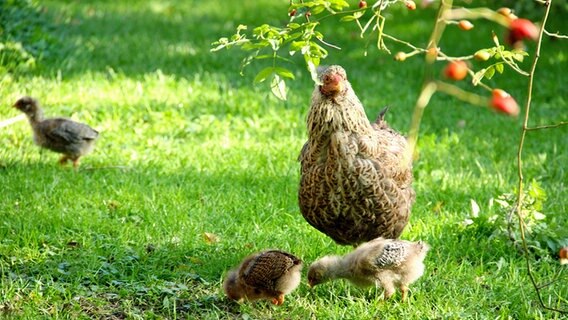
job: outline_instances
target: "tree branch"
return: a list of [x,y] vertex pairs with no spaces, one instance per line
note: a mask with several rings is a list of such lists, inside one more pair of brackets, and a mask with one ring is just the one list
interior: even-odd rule
[[562,122],[555,124],[549,125],[545,125],[533,127],[529,127],[523,128],[527,131],[533,131],[545,129],[555,128],[560,127],[566,125],[568,125],[568,122],[566,121],[562,121]]
[[568,313],[568,310],[563,310],[548,306],[544,302],[540,292],[541,288],[537,283],[535,276],[532,271],[530,255],[525,234],[525,225],[522,213],[523,193],[523,183],[524,181],[522,167],[522,153],[528,126],[532,96],[535,71],[540,55],[541,46],[544,33],[544,29],[550,12],[552,0],[547,0],[545,4],[546,8],[545,14],[543,18],[542,25],[539,35],[535,54],[529,75],[529,80],[527,92],[528,94],[526,101],[526,105],[522,130],[517,154],[518,178],[518,185],[516,211],[519,221],[519,227],[527,270],[528,275],[537,295],[538,301],[541,307],[545,309],[561,313]]

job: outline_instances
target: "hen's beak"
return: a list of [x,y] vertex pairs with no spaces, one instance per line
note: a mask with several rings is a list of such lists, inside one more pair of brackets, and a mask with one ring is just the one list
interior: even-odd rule
[[342,77],[336,74],[333,74],[324,79],[323,83],[320,87],[320,91],[325,95],[329,95],[336,94],[342,91],[343,90]]

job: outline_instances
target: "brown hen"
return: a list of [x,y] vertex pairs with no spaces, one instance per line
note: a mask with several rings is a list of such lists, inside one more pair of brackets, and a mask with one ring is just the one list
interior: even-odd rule
[[299,202],[301,213],[308,222],[317,229],[330,237],[339,244],[348,244],[355,245],[378,237],[398,238],[402,232],[408,221],[415,194],[412,188],[412,167],[406,156],[407,141],[404,137],[388,126],[384,119],[385,108],[374,124],[370,123],[366,116],[364,109],[349,83],[344,69],[339,66],[331,66],[319,71],[321,84],[317,85],[313,93],[307,120],[308,140],[303,147],[299,158],[301,165],[301,178],[299,190]]
[[43,113],[38,101],[30,97],[21,97],[13,106],[23,112],[27,117],[32,128],[33,132],[34,141],[38,146],[63,154],[59,161],[63,165],[70,159],[73,163],[74,168],[78,166],[80,157],[90,152],[99,133],[87,125],[63,118],[56,118],[44,119]]
[[276,305],[281,305],[284,301],[284,296],[296,289],[300,282],[302,265],[302,261],[298,258],[291,254],[280,250],[267,250],[247,257],[239,266],[229,272],[224,282],[223,287],[226,294],[230,299],[240,301],[245,299],[250,301],[262,299],[267,299]]

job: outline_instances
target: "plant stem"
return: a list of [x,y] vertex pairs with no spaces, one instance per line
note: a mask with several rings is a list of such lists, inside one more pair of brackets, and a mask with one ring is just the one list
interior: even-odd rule
[[[424,71],[424,79],[421,92],[415,104],[414,110],[410,126],[408,137],[408,147],[406,156],[406,160],[411,164],[413,160],[418,137],[419,129],[424,110],[429,102],[432,95],[436,92],[437,88],[436,84],[433,79],[433,64],[437,57],[426,53],[426,63]],[[438,13],[437,19],[428,44],[428,49],[433,49],[437,51],[438,43],[443,33],[446,24],[443,17],[446,11],[451,9],[453,0],[442,0]]]
[[517,156],[518,178],[518,185],[516,211],[519,221],[519,227],[526,264],[527,269],[527,273],[536,292],[539,303],[542,308],[562,313],[568,313],[568,310],[562,310],[545,305],[542,297],[540,293],[540,286],[538,285],[532,270],[529,250],[525,234],[525,226],[522,212],[523,194],[524,180],[522,168],[522,153],[527,131],[528,131],[528,123],[530,112],[534,79],[537,63],[539,59],[541,46],[546,23],[550,10],[552,0],[545,1],[546,10],[543,18],[542,25],[537,43],[536,51],[529,75],[525,113],[519,144]]

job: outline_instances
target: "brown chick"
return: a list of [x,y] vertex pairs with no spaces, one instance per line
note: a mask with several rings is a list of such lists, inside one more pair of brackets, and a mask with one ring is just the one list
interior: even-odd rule
[[299,204],[302,215],[309,224],[330,237],[340,245],[356,245],[379,237],[398,238],[408,222],[412,205],[415,199],[415,193],[412,187],[412,166],[406,155],[407,141],[403,136],[388,126],[384,120],[385,108],[374,123],[370,123],[366,116],[365,111],[347,79],[346,72],[342,67],[335,65],[319,70],[320,83],[314,88],[307,120],[308,140],[303,147],[299,159],[301,166],[301,177],[299,189]]
[[250,301],[262,299],[269,299],[273,304],[278,305],[283,304],[285,295],[288,294],[298,287],[301,277],[302,261],[293,255],[283,251],[277,250],[267,250],[249,256],[236,268],[229,272],[224,282],[223,287],[226,294],[229,298],[240,302],[245,299]]
[[401,288],[403,302],[407,297],[408,286],[414,282],[423,275],[425,267],[423,261],[429,248],[427,244],[421,241],[415,242],[400,240],[378,238],[362,244],[353,251],[343,257],[335,256],[326,256],[318,260],[311,265],[308,272],[308,279],[310,287],[339,278],[346,279],[358,286],[365,287],[376,285],[384,288],[384,298],[388,300],[395,292],[395,287]]
[[87,125],[63,118],[56,118],[44,119],[42,110],[37,100],[27,96],[19,99],[13,106],[23,112],[27,117],[31,125],[33,132],[34,142],[39,146],[63,154],[58,163],[64,165],[68,160],[72,161],[75,168],[78,166],[80,157],[90,152],[99,133]]

